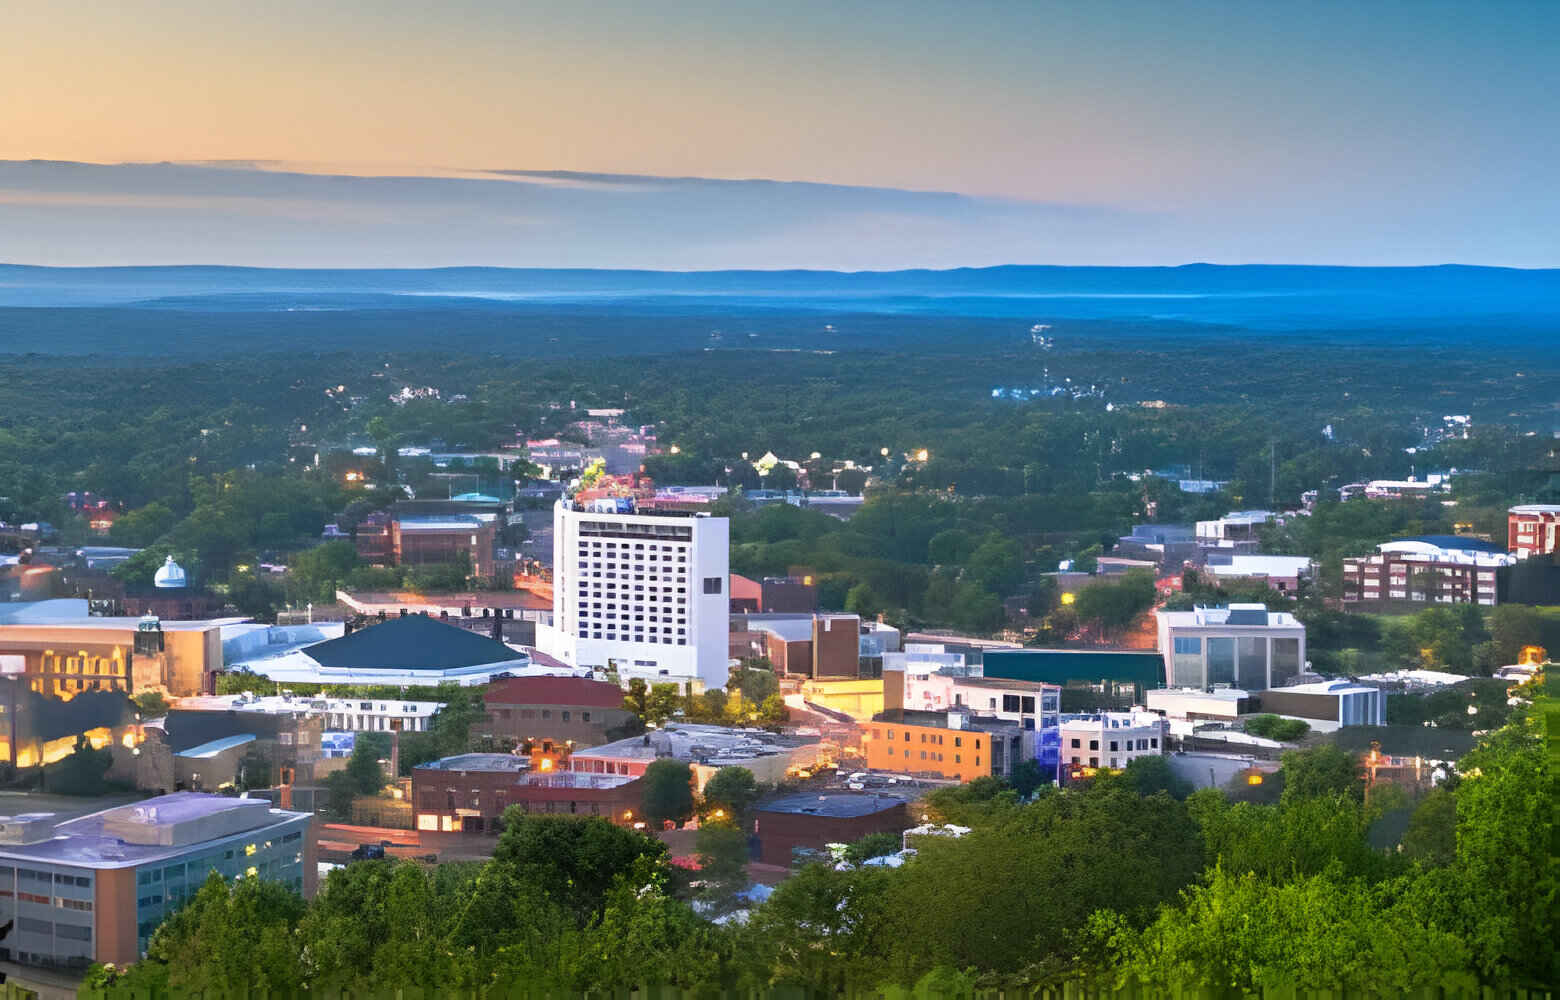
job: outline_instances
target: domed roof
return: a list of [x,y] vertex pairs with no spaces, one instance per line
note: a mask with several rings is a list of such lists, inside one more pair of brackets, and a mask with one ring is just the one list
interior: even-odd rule
[[154,576],[154,585],[160,589],[177,589],[184,588],[187,584],[186,571],[175,562],[172,556],[168,556],[163,566],[157,570]]

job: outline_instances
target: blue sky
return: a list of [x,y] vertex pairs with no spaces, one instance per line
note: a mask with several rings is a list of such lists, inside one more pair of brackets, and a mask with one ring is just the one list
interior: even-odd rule
[[[479,188],[505,205],[532,204],[538,185],[461,172],[522,169],[725,179],[757,178],[971,196],[957,204],[907,195],[889,207],[880,192],[815,194],[788,235],[785,215],[766,215],[764,188],[708,188],[636,203],[640,225],[619,226],[622,203],[593,196],[587,210],[549,190],[536,220],[555,227],[559,263],[655,266],[949,266],[954,264],[1250,262],[1560,264],[1560,199],[1554,196],[1560,129],[1559,3],[1263,3],[682,3],[339,2],[63,4],[13,0],[0,13],[0,31],[30,40],[0,63],[0,159],[92,162],[281,161],[304,173],[464,176],[467,188],[444,190],[457,217]],[[221,202],[195,191],[148,190],[144,176],[94,177],[87,189],[64,192],[32,170],[0,170],[0,259],[41,263],[164,263],[179,246],[127,237],[149,212],[194,239],[183,246],[226,263],[278,263],[292,242],[312,245],[310,264],[387,263],[542,263],[535,234],[483,223],[465,247],[394,219],[401,192],[343,182],[340,198],[323,187],[289,207],[260,179],[250,194],[225,170]],[[252,225],[280,234],[252,250],[231,242]],[[646,227],[667,226],[668,246],[645,242]]]

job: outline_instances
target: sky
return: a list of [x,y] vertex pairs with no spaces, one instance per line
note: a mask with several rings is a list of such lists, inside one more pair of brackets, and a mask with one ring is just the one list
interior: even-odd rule
[[[1560,3],[1484,2],[979,2],[576,2],[345,0],[98,2],[11,0],[0,6],[0,160],[121,164],[222,162],[220,195],[149,187],[144,175],[97,175],[74,186],[32,170],[0,169],[0,259],[24,263],[525,264],[550,262],[538,226],[555,226],[551,251],[561,265],[898,267],[998,263],[1473,263],[1559,266],[1560,59],[1553,58]],[[508,169],[634,176],[643,190],[670,190],[665,178],[810,182],[821,197],[792,219],[764,213],[766,186],[726,187],[707,204],[682,197],[683,221],[659,241],[649,222],[614,233],[618,203],[603,197],[581,216],[548,207],[506,240],[489,203],[521,216],[541,192],[551,206],[558,183],[491,173]],[[395,218],[403,191],[344,183],[346,208],[324,187],[281,193],[242,164],[301,175],[420,177],[465,183],[440,190],[456,223],[474,201],[486,205],[469,245]],[[171,228],[167,240],[129,235],[159,219]],[[242,234],[255,225],[273,235],[245,248]],[[430,187],[408,197],[435,216]],[[609,194],[598,178],[568,185]],[[634,204],[652,222],[671,211]]]

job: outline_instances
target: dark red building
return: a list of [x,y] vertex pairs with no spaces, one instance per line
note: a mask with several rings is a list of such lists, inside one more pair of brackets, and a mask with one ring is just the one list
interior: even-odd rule
[[886,832],[899,834],[912,825],[906,803],[900,799],[883,795],[842,793],[838,794],[797,794],[771,801],[758,807],[754,812],[756,830],[761,846],[760,858],[763,863],[786,867],[791,866],[796,849],[820,850],[830,843],[851,843],[873,833]]
[[483,697],[487,713],[486,731],[497,737],[513,739],[518,742],[550,740],[558,744],[571,742],[578,747],[596,746],[619,738],[614,733],[634,720],[634,714],[624,708],[624,692],[616,685],[587,678],[560,676],[503,677],[490,684]]

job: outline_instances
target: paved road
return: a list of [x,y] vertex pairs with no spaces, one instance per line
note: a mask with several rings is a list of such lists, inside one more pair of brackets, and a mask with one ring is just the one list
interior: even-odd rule
[[20,966],[9,962],[0,962],[0,970],[6,974],[8,982],[26,986],[38,992],[40,1000],[75,1000],[77,989],[82,979],[82,975]]

